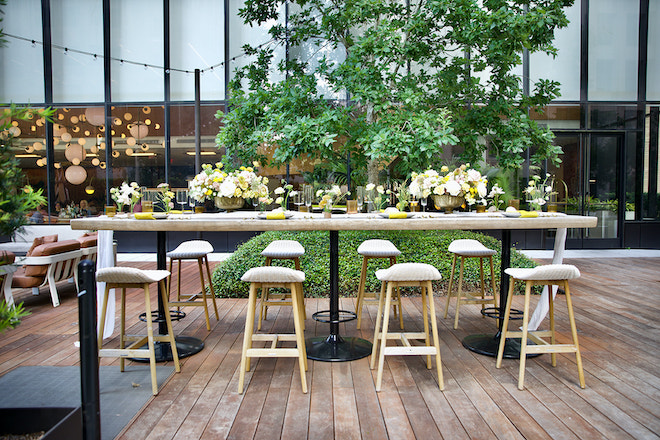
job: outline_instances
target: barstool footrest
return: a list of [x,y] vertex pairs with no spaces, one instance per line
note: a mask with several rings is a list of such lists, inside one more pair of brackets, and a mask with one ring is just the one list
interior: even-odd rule
[[338,323],[348,322],[357,319],[357,314],[354,312],[343,310],[338,311],[339,318],[336,320],[332,320],[330,316],[330,310],[325,310],[314,313],[312,316],[313,319],[319,322],[335,324]]
[[[186,313],[181,311],[176,311],[170,310],[170,319],[173,321],[177,321],[183,319],[186,315]],[[152,322],[157,323],[165,322],[165,317],[160,315],[159,311],[151,311]],[[146,322],[146,313],[141,313],[139,316],[139,320]]]
[[[499,308],[495,307],[487,307],[489,308],[484,308],[481,312],[484,316],[496,319],[502,319],[505,317],[499,313]],[[511,309],[510,314],[510,320],[522,320],[523,316],[523,311],[516,309]]]

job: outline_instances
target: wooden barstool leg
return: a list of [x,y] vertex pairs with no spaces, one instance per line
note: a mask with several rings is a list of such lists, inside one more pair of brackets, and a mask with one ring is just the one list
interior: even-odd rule
[[[266,320],[267,318],[268,307],[267,303],[269,298],[269,289],[265,287],[262,287],[262,292],[260,304],[260,313],[257,330],[261,330],[262,320]],[[272,257],[266,257],[265,266],[270,266],[272,261]]]
[[[169,313],[165,313],[165,317],[168,334],[169,341],[171,348],[173,360],[175,367],[175,372],[180,372],[180,364],[179,360],[178,351],[172,325],[171,316]],[[164,309],[169,312],[169,307],[168,294],[165,288],[166,288],[165,281],[161,280],[159,283],[160,288],[161,300],[163,301]]]
[[[548,314],[551,336],[550,335],[551,342],[551,346],[556,344],[555,324],[554,305],[554,301],[552,293],[553,284],[548,284],[547,287],[549,290],[548,301],[549,303]],[[551,356],[551,365],[556,368],[556,353],[552,351]]]
[[442,370],[442,366],[440,350],[439,337],[433,297],[432,282],[428,281],[426,286],[426,290],[429,300],[431,323],[434,344],[436,348],[436,365],[438,377],[439,387],[440,391],[444,390],[444,382]]
[[216,320],[219,320],[219,315],[216,300],[216,296],[215,291],[212,280],[212,276],[210,271],[208,257],[204,255],[203,259],[205,263],[208,279],[212,301],[216,318]]
[[374,330],[374,335],[372,347],[372,352],[370,362],[370,369],[374,369],[376,364],[376,359],[378,351],[378,339],[382,336],[380,332],[382,320],[382,314],[384,305],[386,286],[386,282],[381,282],[381,288],[379,298],[378,309],[375,327]]
[[564,281],[564,289],[568,310],[569,316],[569,320],[573,342],[576,348],[576,362],[578,370],[580,387],[584,389],[586,385],[584,376],[583,367],[579,345],[574,313],[572,305],[572,301],[568,281]]
[[504,351],[507,335],[508,337],[508,327],[513,294],[514,289],[515,279],[511,277],[510,281],[509,290],[505,307],[505,313],[503,319],[502,329],[500,339],[497,358],[496,363],[496,368],[500,368],[501,366]]
[[[401,287],[397,286],[396,291],[396,299],[394,307],[394,316],[397,317],[397,306],[398,308],[398,314],[400,329],[404,330],[403,317],[403,311],[400,292],[400,288]],[[396,264],[396,256],[390,258],[390,266]]]
[[[120,327],[120,349],[125,348],[126,334],[125,336],[126,328],[125,322],[126,310],[126,288],[122,286],[121,291],[121,297],[120,302],[121,306],[120,319],[121,320]],[[120,356],[120,371],[124,373],[124,364],[125,358]],[[150,309],[148,309],[146,313],[150,314]]]
[[[429,303],[428,305],[429,298],[427,298],[427,293],[424,285],[420,286],[422,303],[422,307],[423,325],[425,336],[425,344],[427,347],[430,346],[430,337],[428,321],[428,311]],[[427,354],[427,369],[430,369],[432,367],[431,360],[431,356]],[[432,301],[432,298],[429,300]]]
[[445,304],[444,317],[446,319],[448,315],[448,311],[449,305],[452,295],[452,287],[453,279],[455,271],[455,265],[457,260],[457,256],[458,255],[454,254],[453,255],[450,278],[449,279],[449,283],[447,293],[447,299]]
[[207,329],[209,332],[211,328],[206,297],[206,291],[204,278],[202,262],[200,258],[198,258],[197,261],[200,280],[201,286],[201,290],[200,294],[202,298],[203,305],[206,323]]
[[[300,299],[299,303],[302,314],[303,330],[305,327],[303,322],[307,319],[305,305],[305,301],[304,292],[302,288],[302,283],[299,290],[300,295]],[[298,257],[294,257],[294,265],[296,270],[301,270],[301,267],[300,262]]]
[[149,284],[145,282],[143,286],[145,296],[147,331],[147,341],[148,345],[150,369],[151,373],[152,388],[153,396],[158,394],[156,370],[156,366],[154,342],[154,335],[151,311]]
[[362,310],[364,302],[364,297],[366,286],[366,276],[368,265],[368,257],[364,256],[363,255],[363,259],[359,285],[358,292],[357,304],[356,308],[357,314],[357,327],[358,331],[361,327]]
[[177,301],[181,301],[181,269],[182,261],[181,259],[177,259],[177,269],[178,267],[177,276]]
[[532,282],[528,280],[525,283],[525,296],[523,314],[523,324],[521,341],[520,352],[520,361],[519,374],[518,389],[523,391],[524,385],[524,379],[527,349],[528,330],[529,308]]
[[106,283],[103,299],[101,312],[100,323],[100,328],[98,332],[98,348],[100,349],[102,345],[104,331],[107,309],[109,293],[110,288],[108,284]]
[[307,369],[306,362],[306,354],[304,336],[304,331],[302,327],[302,323],[299,304],[298,304],[300,293],[297,291],[298,289],[297,283],[290,283],[289,287],[291,291],[292,304],[294,319],[294,327],[296,335],[296,346],[298,350],[298,358],[302,389],[303,393],[307,393],[306,370]]
[[382,378],[384,365],[385,354],[385,349],[387,341],[388,328],[390,308],[391,308],[391,299],[393,287],[392,286],[392,282],[388,282],[386,292],[385,305],[383,321],[383,329],[381,335],[379,359],[377,375],[376,391],[380,391],[382,382]]
[[454,329],[457,329],[458,325],[459,317],[459,313],[462,295],[463,280],[464,266],[465,257],[461,256],[460,259],[459,278],[457,292],[457,297],[455,315]]
[[242,395],[244,386],[245,372],[250,370],[250,360],[247,356],[247,351],[252,347],[252,337],[254,325],[254,319],[256,304],[257,291],[259,283],[251,283],[248,304],[245,327],[244,338],[242,350],[241,361],[239,376],[238,393]]

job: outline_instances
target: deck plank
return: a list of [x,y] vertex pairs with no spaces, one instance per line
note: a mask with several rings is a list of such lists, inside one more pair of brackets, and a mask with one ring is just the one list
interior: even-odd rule
[[[369,358],[346,363],[309,362],[307,381],[309,393],[302,394],[297,362],[290,358],[253,360],[251,371],[246,374],[245,394],[236,394],[247,300],[243,299],[218,299],[220,319],[211,318],[211,331],[207,331],[202,307],[183,308],[187,316],[173,325],[175,333],[202,338],[206,346],[200,353],[182,360],[182,373],[174,374],[120,434],[119,439],[152,439],[285,438],[318,439],[349,438],[370,439],[431,438],[638,439],[660,438],[660,321],[660,294],[660,259],[654,258],[566,259],[580,269],[582,276],[571,283],[571,287],[584,366],[587,388],[579,389],[574,354],[558,354],[557,366],[552,368],[548,354],[528,360],[524,391],[517,390],[518,360],[505,360],[501,369],[495,369],[495,359],[466,351],[461,342],[465,335],[496,332],[495,321],[481,317],[478,306],[462,306],[458,330],[453,329],[454,302],[450,307],[448,320],[438,314],[445,392],[439,391],[435,366],[429,371],[420,356],[388,357],[384,365],[382,391],[375,392],[375,370],[369,370]],[[61,306],[53,308],[46,288],[36,297],[27,289],[14,290],[14,297],[32,312],[16,329],[6,331],[0,339],[0,375],[22,365],[79,365],[77,300],[74,285],[59,283]],[[307,298],[306,337],[328,335],[328,325],[311,320],[312,312],[329,308],[327,298]],[[340,334],[372,339],[376,307],[371,305],[363,311],[362,329],[357,331],[355,321],[340,324]],[[293,332],[291,307],[271,307],[264,331]],[[140,290],[129,289],[127,296],[127,332],[139,332],[145,325],[136,318],[142,311]],[[417,295],[403,298],[405,328],[414,331],[421,329],[421,300]],[[569,340],[564,294],[558,295],[556,313],[560,342]],[[182,279],[183,288],[199,290],[196,264],[183,264]],[[444,310],[444,292],[435,292],[436,311]],[[341,298],[341,309],[354,310],[355,298]],[[155,268],[155,263],[120,263],[145,269]],[[100,364],[118,366],[117,359],[103,358]],[[117,333],[103,344],[118,346]],[[514,307],[521,307],[523,297],[515,296]],[[399,321],[391,320],[390,330],[397,331]]]

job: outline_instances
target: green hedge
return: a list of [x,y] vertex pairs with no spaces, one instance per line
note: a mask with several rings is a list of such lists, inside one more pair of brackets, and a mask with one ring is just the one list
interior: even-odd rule
[[[397,258],[397,262],[421,262],[430,264],[438,268],[444,279],[433,286],[435,290],[445,292],[451,269],[452,254],[447,253],[447,249],[452,240],[470,238],[479,240],[486,246],[499,252],[494,257],[496,286],[499,286],[500,251],[501,247],[500,241],[489,236],[469,231],[339,231],[339,291],[342,296],[354,296],[357,292],[362,262],[362,256],[357,253],[357,248],[364,240],[378,238],[390,240],[403,253]],[[280,239],[295,239],[305,247],[305,253],[300,260],[301,266],[306,275],[304,286],[305,296],[327,296],[329,289],[329,233],[325,231],[306,231],[302,232],[280,231],[269,231],[256,236],[240,246],[234,254],[215,268],[212,279],[216,291],[219,297],[238,298],[247,297],[249,283],[241,282],[240,278],[249,268],[264,265],[264,259],[260,253],[270,242]],[[370,259],[367,282],[367,291],[377,291],[381,285],[374,275],[375,269],[388,267],[388,259]],[[478,259],[468,259],[465,277],[468,283],[474,285],[479,281],[479,270]],[[535,267],[536,263],[512,249],[511,260],[512,267]],[[293,267],[292,261],[275,260],[273,264],[283,265]],[[485,265],[485,274],[489,282],[489,267]]]

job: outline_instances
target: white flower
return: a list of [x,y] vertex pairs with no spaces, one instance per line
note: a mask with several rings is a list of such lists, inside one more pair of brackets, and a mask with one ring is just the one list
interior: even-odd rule
[[[368,183],[365,188],[366,191],[371,191],[375,188],[375,184],[371,183]],[[317,195],[318,197],[318,194]]]
[[487,193],[488,193],[486,185],[482,182],[480,181],[477,185],[477,191],[478,195],[482,198],[486,197]]
[[232,197],[235,195],[237,187],[235,183],[228,179],[222,182],[219,188],[219,195],[221,196],[228,197]]
[[448,193],[453,196],[459,196],[462,190],[462,188],[461,184],[456,181],[452,180],[450,180],[445,184],[445,188]]
[[283,187],[279,187],[274,190],[275,195],[276,194],[279,195],[284,194],[285,190]]

